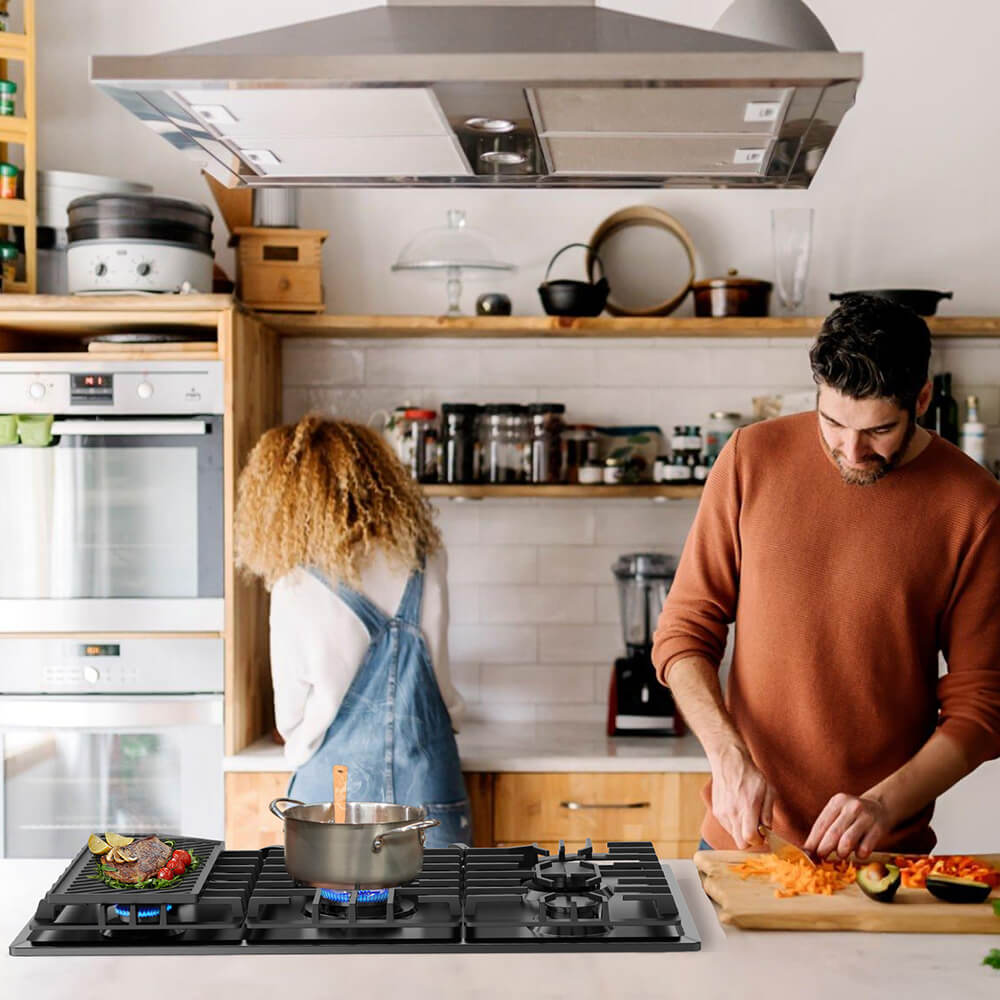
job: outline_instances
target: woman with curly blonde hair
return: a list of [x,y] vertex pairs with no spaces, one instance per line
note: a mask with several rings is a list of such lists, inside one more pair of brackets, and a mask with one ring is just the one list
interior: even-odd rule
[[431,847],[470,841],[469,809],[453,731],[464,706],[449,677],[447,650],[448,613],[445,554],[429,505],[415,482],[376,432],[359,424],[309,414],[297,423],[268,430],[254,447],[238,482],[235,535],[236,560],[241,569],[262,578],[271,592],[270,643],[276,726],[285,741],[285,756],[294,772],[288,796],[308,802],[330,801],[332,765],[343,763],[349,766],[348,799],[422,805],[441,825],[426,832]]

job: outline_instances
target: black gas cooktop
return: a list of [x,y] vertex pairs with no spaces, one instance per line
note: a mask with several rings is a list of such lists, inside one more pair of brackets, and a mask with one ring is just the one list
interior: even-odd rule
[[426,850],[418,878],[398,888],[337,893],[297,884],[286,872],[283,848],[271,847],[258,851],[215,851],[194,888],[126,893],[96,883],[80,884],[78,857],[39,903],[36,913],[9,948],[13,956],[164,954],[178,952],[207,954],[492,951],[661,951],[700,950],[700,939],[672,871],[659,861],[650,842],[609,843],[607,854],[594,852],[589,843],[580,853],[550,853],[537,847],[469,848],[462,845]]

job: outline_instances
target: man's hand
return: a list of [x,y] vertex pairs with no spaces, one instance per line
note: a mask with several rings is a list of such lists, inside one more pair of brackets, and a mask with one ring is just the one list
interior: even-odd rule
[[721,824],[732,836],[738,849],[761,845],[761,839],[757,830],[759,823],[771,827],[773,816],[773,791],[745,748],[741,746],[731,745],[723,750],[712,762],[712,811]]
[[806,852],[813,851],[821,858],[826,858],[833,850],[842,858],[848,857],[852,851],[861,859],[867,858],[893,826],[888,810],[880,797],[869,792],[861,797],[840,793],[830,799],[816,820],[804,845]]

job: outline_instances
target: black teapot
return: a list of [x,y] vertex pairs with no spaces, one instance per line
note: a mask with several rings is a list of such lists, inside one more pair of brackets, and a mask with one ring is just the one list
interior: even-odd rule
[[[610,290],[601,259],[589,245],[581,243],[571,243],[559,249],[550,261],[543,281],[538,290],[544,310],[548,315],[561,316],[598,316],[604,309]],[[589,250],[600,267],[602,277],[596,282],[564,279],[549,281],[548,276],[555,261],[564,251],[573,247],[580,247]]]

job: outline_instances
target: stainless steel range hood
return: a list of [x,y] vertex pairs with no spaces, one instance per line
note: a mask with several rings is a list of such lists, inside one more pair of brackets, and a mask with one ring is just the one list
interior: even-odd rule
[[228,186],[701,187],[808,187],[845,112],[851,107],[861,75],[861,54],[830,51],[799,51],[578,3],[427,5],[417,2],[375,7],[152,56],[94,56],[91,80]]

